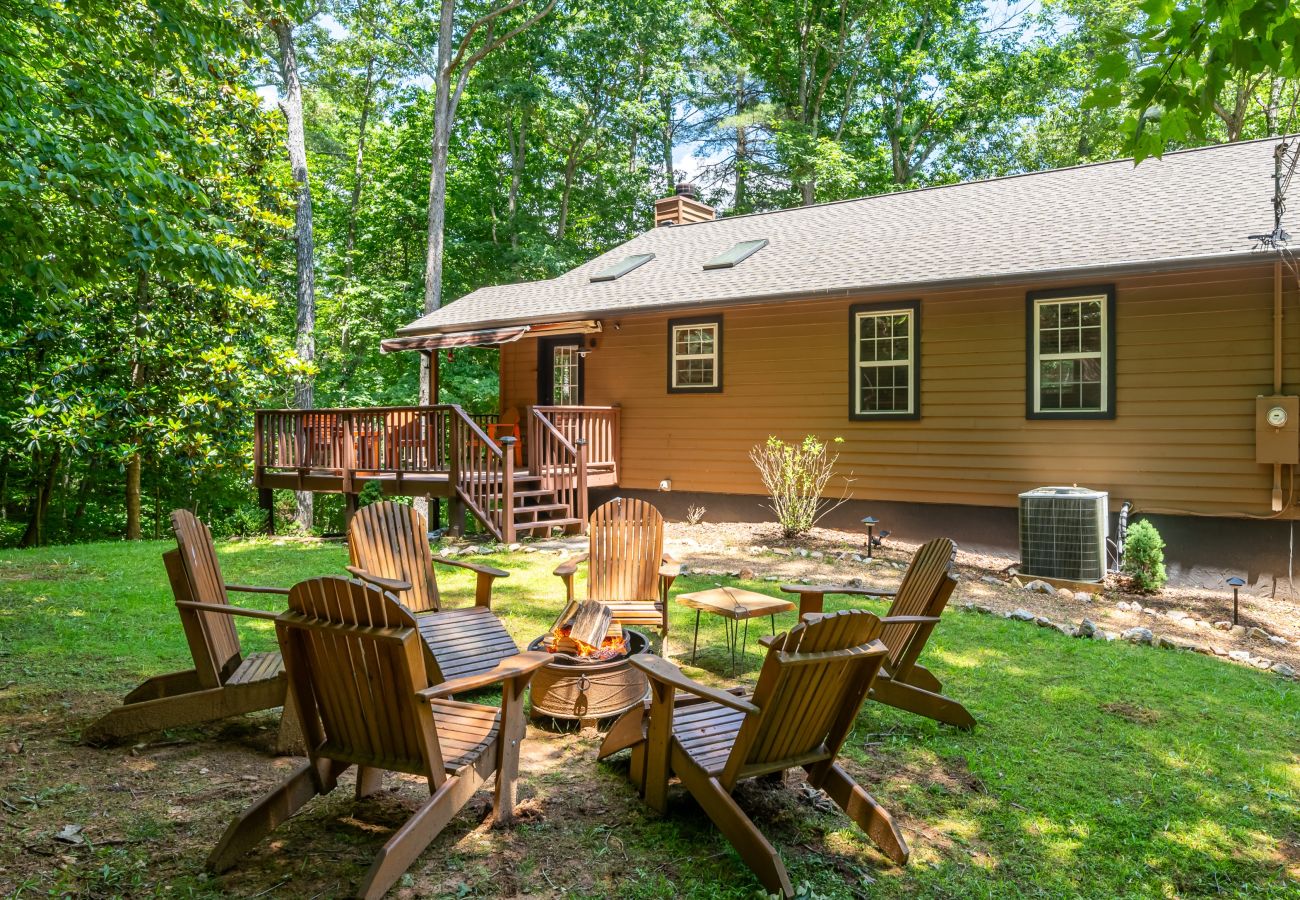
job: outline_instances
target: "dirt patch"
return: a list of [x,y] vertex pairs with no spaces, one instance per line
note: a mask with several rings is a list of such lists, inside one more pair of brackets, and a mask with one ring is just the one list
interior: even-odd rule
[[1157,711],[1130,703],[1122,701],[1118,701],[1100,705],[1101,710],[1135,724],[1145,726],[1153,725],[1159,721],[1160,715]]
[[[1235,634],[1213,628],[1213,623],[1231,619],[1232,609],[1231,589],[1169,588],[1154,596],[1128,592],[1121,579],[1113,577],[1082,599],[1073,592],[1047,594],[1030,591],[1016,585],[1009,574],[1017,563],[1014,559],[959,550],[956,571],[962,582],[949,605],[975,604],[1002,615],[1021,609],[1061,625],[1078,626],[1085,617],[1102,630],[1117,634],[1139,626],[1182,643],[1198,645],[1231,663],[1230,652],[1247,651],[1253,659],[1264,659],[1300,670],[1300,604],[1285,598],[1241,593],[1239,622],[1248,632]],[[917,545],[888,539],[866,559],[866,534],[818,527],[798,539],[784,539],[773,523],[709,523],[695,526],[670,522],[667,527],[667,547],[698,574],[721,574],[770,582],[774,595],[781,582],[832,583],[856,582],[889,590],[897,586]],[[1285,644],[1269,640],[1269,636],[1279,637]]]

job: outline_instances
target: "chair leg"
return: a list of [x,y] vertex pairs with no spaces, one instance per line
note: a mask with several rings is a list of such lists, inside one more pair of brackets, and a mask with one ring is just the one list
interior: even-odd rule
[[892,816],[846,772],[838,764],[827,767],[816,786],[825,791],[838,806],[866,833],[885,855],[899,865],[905,865],[909,859],[910,851]]
[[301,725],[300,713],[291,691],[286,693],[285,701],[282,710],[280,724],[275,745],[275,753],[282,755],[293,755],[302,756],[306,755],[305,741]]
[[361,800],[374,794],[382,789],[383,775],[383,770],[365,766],[358,766],[356,782],[356,799]]
[[767,891],[779,894],[785,898],[794,898],[793,886],[777,852],[716,778],[710,777],[679,754],[674,754],[675,769],[683,784],[753,872]]
[[511,678],[502,685],[503,691],[496,751],[496,776],[494,802],[494,818],[497,825],[505,826],[511,824],[517,796],[517,783],[520,748],[526,729],[524,718],[523,694],[527,686],[527,678]]
[[913,664],[907,678],[907,682],[927,691],[938,694],[942,692],[942,684],[928,669],[918,664]]
[[377,855],[356,896],[365,900],[379,900],[427,847],[470,798],[480,783],[477,779],[450,775],[434,793],[389,839]]
[[645,740],[644,726],[645,712],[645,705],[639,705],[624,713],[614,722],[599,748],[597,759],[602,760],[615,753],[633,746]]
[[207,868],[217,874],[228,870],[242,854],[253,847],[279,824],[287,819],[318,793],[316,776],[311,762],[307,762],[294,771],[287,780],[264,796],[230,823],[217,846],[208,857]]
[[927,717],[966,730],[972,730],[975,726],[975,720],[962,704],[945,696],[933,693],[912,685],[897,682],[890,679],[878,678],[871,690],[870,696],[873,700]]

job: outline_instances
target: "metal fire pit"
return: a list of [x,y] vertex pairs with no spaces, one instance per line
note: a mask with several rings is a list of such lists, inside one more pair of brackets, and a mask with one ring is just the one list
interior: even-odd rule
[[[605,661],[578,660],[567,656],[559,656],[533,674],[530,687],[532,716],[594,723],[620,714],[643,702],[648,695],[649,685],[645,675],[629,663],[631,656],[649,650],[650,642],[646,635],[640,631],[624,628],[628,651],[627,656]],[[528,650],[543,650],[544,635],[529,643]]]

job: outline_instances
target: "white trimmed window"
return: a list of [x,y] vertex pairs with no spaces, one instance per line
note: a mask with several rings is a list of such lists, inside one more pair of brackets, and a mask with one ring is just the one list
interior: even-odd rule
[[896,306],[854,306],[851,311],[852,359],[850,410],[851,419],[919,418],[918,386],[919,382],[919,303],[912,302]]
[[1029,298],[1032,351],[1030,369],[1029,412],[1048,417],[1098,417],[1112,414],[1113,379],[1111,301],[1108,293],[1088,294],[1073,296],[1047,296],[1031,294]]
[[669,322],[669,382],[668,387],[670,392],[719,392],[722,386],[721,371],[722,324],[720,319],[696,320],[674,320]]

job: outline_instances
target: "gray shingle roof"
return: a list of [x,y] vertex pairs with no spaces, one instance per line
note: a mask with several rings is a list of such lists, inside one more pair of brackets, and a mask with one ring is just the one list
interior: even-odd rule
[[[1184,263],[1250,254],[1253,246],[1247,235],[1270,231],[1274,138],[1172,153],[1136,166],[1127,160],[875,196],[854,200],[650,230],[552,280],[481,288],[399,330],[405,335],[475,327],[567,320],[658,309],[703,307],[785,295],[791,297],[878,291],[1029,276]],[[705,271],[702,264],[739,241],[766,238],[769,245],[734,268]],[[592,283],[589,275],[631,254],[655,253],[653,260],[612,282]]]

